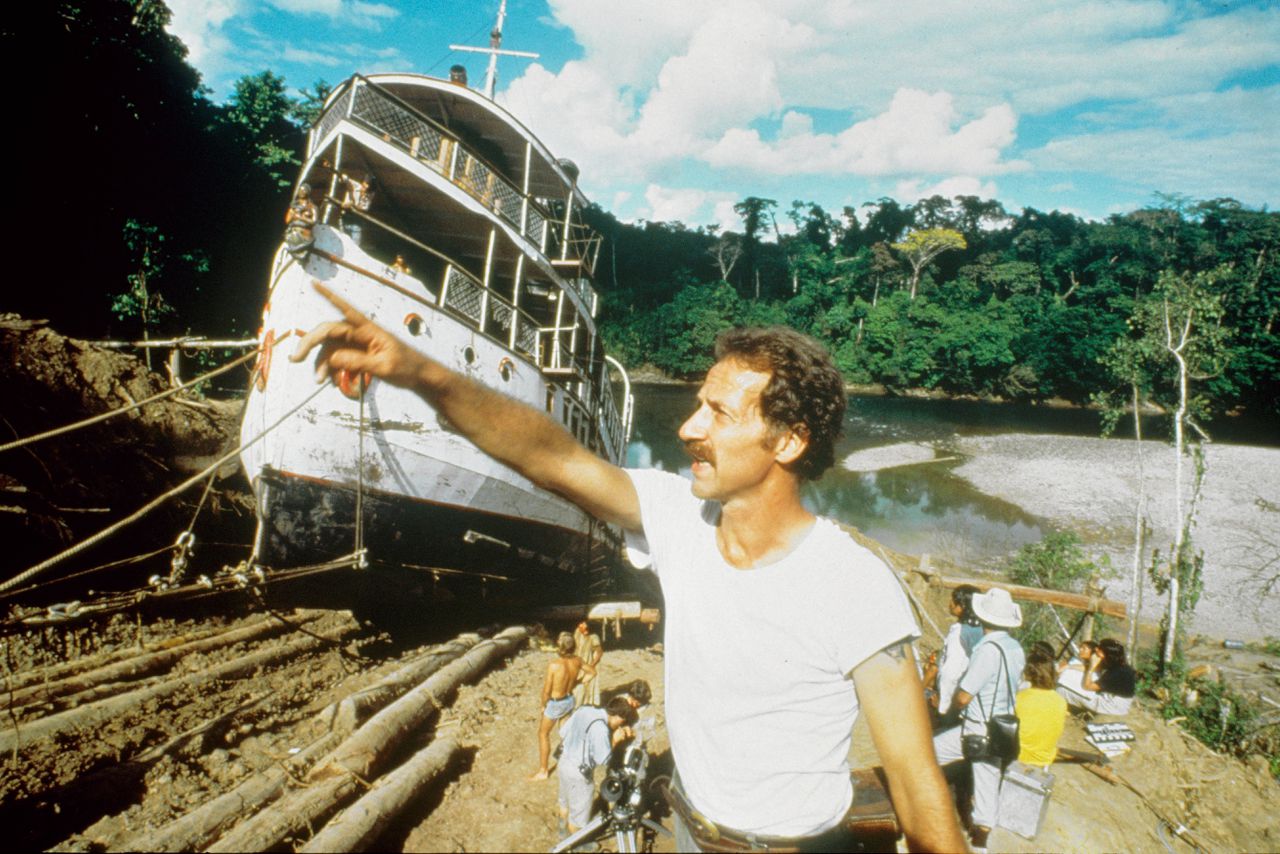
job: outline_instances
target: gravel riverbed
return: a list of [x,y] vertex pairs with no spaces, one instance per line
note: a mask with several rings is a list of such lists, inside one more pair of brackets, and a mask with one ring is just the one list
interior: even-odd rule
[[[947,447],[967,459],[952,472],[982,492],[1009,502],[1057,527],[1081,533],[1092,555],[1108,554],[1118,576],[1107,581],[1108,597],[1128,600],[1135,508],[1144,488],[1146,516],[1151,527],[1145,557],[1149,561],[1152,547],[1166,553],[1174,538],[1174,450],[1163,442],[1142,442],[1142,477],[1138,463],[1138,443],[1131,440],[1024,434],[957,437]],[[1205,476],[1192,538],[1204,556],[1204,594],[1191,620],[1190,631],[1217,637],[1251,640],[1280,635],[1280,584],[1271,584],[1280,578],[1280,449],[1218,444],[1207,446]],[[1142,617],[1157,621],[1162,603],[1147,582]],[[1184,460],[1183,493],[1189,498],[1193,464],[1189,457]]]

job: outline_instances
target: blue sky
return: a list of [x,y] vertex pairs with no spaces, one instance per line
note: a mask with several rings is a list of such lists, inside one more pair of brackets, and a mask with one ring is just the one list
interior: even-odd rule
[[[817,202],[832,213],[886,196],[908,203],[933,194],[996,197],[1009,209],[1059,209],[1095,219],[1155,203],[1158,191],[1205,199],[1229,195],[1251,206],[1275,208],[1280,196],[1280,4],[1269,2],[1184,2],[1172,0],[873,0],[509,0],[503,47],[540,53],[538,60],[500,58],[497,98],[560,155],[577,161],[587,195],[623,219],[669,220],[741,228],[731,206],[747,195],[775,198],[785,211],[795,199]],[[355,72],[406,71],[444,76],[455,61],[467,65],[473,86],[483,86],[484,55],[449,52],[450,43],[483,45],[496,17],[499,0],[170,0],[175,32],[219,100],[240,75],[273,69],[295,90],[320,79],[336,83]]]

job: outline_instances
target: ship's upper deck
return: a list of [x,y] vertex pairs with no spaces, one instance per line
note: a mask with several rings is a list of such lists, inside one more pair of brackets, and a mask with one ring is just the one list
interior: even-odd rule
[[326,110],[342,97],[357,80],[363,79],[398,99],[475,152],[514,184],[517,189],[522,188],[526,179],[526,146],[530,147],[527,193],[532,196],[550,199],[565,199],[572,189],[575,207],[585,207],[589,202],[576,186],[576,168],[557,159],[531,131],[506,110],[477,91],[450,81],[418,74],[400,73],[386,73],[352,78],[334,89],[324,105]]

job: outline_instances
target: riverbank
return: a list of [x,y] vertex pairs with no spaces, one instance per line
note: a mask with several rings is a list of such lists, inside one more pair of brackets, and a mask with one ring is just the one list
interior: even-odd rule
[[[1162,442],[1141,442],[1144,464],[1141,478],[1137,461],[1138,443],[1131,440],[1023,434],[955,437],[940,454],[956,453],[967,459],[952,471],[980,492],[1009,502],[1057,527],[1081,533],[1094,557],[1106,555],[1118,575],[1107,581],[1107,597],[1128,601],[1133,542],[1134,510],[1140,496],[1139,483],[1146,497],[1146,516],[1152,529],[1142,560],[1149,565],[1153,548],[1165,554],[1174,538],[1173,501],[1175,479],[1172,448]],[[1280,572],[1280,449],[1235,445],[1209,445],[1206,450],[1206,472],[1192,541],[1204,553],[1204,593],[1189,623],[1189,631],[1227,638],[1256,640],[1280,634],[1280,591],[1273,589]],[[1142,619],[1158,621],[1163,603],[1146,581]],[[1184,460],[1184,495],[1189,497],[1193,463]]]

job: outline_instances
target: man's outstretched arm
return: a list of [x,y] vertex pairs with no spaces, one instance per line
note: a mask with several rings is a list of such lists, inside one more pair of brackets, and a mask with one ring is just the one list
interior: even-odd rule
[[339,370],[369,374],[391,384],[416,392],[457,430],[486,453],[520,473],[539,486],[558,493],[599,518],[635,531],[641,528],[639,501],[629,477],[620,469],[586,449],[561,425],[541,412],[454,371],[412,349],[321,284],[314,287],[340,310],[344,320],[321,324],[302,338],[290,360],[300,362],[314,349],[317,381],[324,382]]
[[911,851],[967,851],[950,795],[934,753],[929,720],[910,645],[905,640],[877,652],[853,670],[853,677],[861,708],[867,719],[871,735],[885,771],[893,804]]

